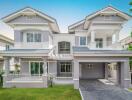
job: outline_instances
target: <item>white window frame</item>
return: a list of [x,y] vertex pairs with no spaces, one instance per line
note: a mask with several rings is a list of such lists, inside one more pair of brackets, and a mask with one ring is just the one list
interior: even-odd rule
[[[66,63],[62,65],[66,66],[65,67],[65,72],[62,72],[61,69],[61,64],[62,66],[61,62],[59,63],[60,65],[59,64],[60,68],[60,73],[64,74],[67,73],[72,73],[72,62],[71,64],[67,64],[67,62],[63,61]],[[69,65],[71,68],[70,67],[70,72],[67,72],[66,69],[67,66],[65,65]]]
[[[79,36],[79,42],[79,46],[87,46],[87,36]],[[86,44],[85,45],[81,45],[80,42],[81,38],[80,40],[81,37],[85,37],[86,39]]]
[[42,61],[29,61],[29,74],[32,75],[31,72],[31,63],[34,62],[39,63],[39,74],[38,74],[40,77],[40,63],[45,63]]
[[[96,48],[99,48],[103,48],[103,40],[104,39],[100,38],[96,38],[95,41],[96,45]],[[97,43],[99,44],[101,44],[99,42],[101,41],[96,42],[98,41],[96,41],[96,39],[98,40],[102,40],[101,42],[102,42],[102,47],[99,47],[99,46],[98,44],[98,47],[97,46]]]
[[[58,42],[58,53],[61,54],[70,54],[71,50],[71,43],[66,41],[61,41],[63,42]],[[65,43],[65,47],[67,42],[69,44],[69,48],[64,47],[66,48],[62,48],[60,47],[61,43]],[[66,50],[64,51],[60,51],[62,50],[60,49]],[[69,49],[69,51],[66,51],[67,50],[65,49]]]

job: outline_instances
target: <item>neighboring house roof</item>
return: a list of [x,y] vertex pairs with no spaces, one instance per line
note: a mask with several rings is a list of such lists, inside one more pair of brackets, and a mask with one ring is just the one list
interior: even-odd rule
[[76,54],[84,54],[84,56],[89,55],[90,56],[92,55],[99,56],[97,55],[101,56],[105,56],[103,55],[104,53],[106,57],[107,55],[110,56],[132,56],[132,51],[124,50],[91,50],[87,47],[73,47],[73,53]]
[[13,45],[14,44],[14,40],[11,39],[1,34],[0,35],[0,42],[2,42],[4,44],[9,44]]
[[125,38],[120,41],[121,43],[121,45],[127,45],[131,43],[132,43],[132,37],[130,36],[129,36]]
[[8,25],[5,23],[1,21],[0,22],[0,35],[2,35],[10,39],[14,40],[14,32],[13,28],[12,28]]
[[82,20],[69,26],[68,28],[69,30],[78,26],[82,24],[83,22],[85,26],[86,22],[88,22],[86,21],[96,16],[101,13],[105,13],[103,11],[107,10],[108,9],[112,9],[112,10],[116,12],[114,13],[117,13],[121,16],[127,20],[130,20],[128,19],[132,18],[132,16],[115,8],[111,6],[108,6],[104,8],[89,15],[85,17],[86,18]]
[[35,9],[30,7],[26,7],[24,8],[19,10],[13,13],[8,15],[8,16],[3,17],[2,19],[4,22],[8,22],[8,21],[13,19],[20,15],[21,14],[25,12],[23,11],[29,10],[35,13],[36,14],[37,14],[42,17],[51,22],[50,23],[50,24],[52,28],[53,28],[55,32],[60,32],[59,27],[57,23],[56,19],[54,19],[54,18],[50,16]]

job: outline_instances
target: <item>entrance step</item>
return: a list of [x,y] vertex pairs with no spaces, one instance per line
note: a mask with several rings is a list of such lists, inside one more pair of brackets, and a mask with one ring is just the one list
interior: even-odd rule
[[56,84],[73,84],[73,78],[71,77],[57,77],[52,81]]

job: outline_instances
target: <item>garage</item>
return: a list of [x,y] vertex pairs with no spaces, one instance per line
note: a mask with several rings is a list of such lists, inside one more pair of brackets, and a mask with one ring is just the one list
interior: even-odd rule
[[80,62],[79,65],[80,71],[79,69],[80,73],[79,71],[80,75],[79,74],[80,79],[100,79],[105,78],[105,63],[97,62],[91,63],[93,62],[89,63],[91,62]]

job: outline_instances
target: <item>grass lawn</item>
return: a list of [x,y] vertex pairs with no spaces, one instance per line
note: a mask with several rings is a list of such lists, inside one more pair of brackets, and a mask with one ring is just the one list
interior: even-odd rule
[[4,88],[0,88],[0,100],[81,100],[81,98],[78,90],[74,90],[72,85],[59,85],[57,86],[57,85],[52,88],[51,87],[47,88],[43,89],[45,88],[6,88],[8,89]]
[[132,92],[132,88],[127,89]]

